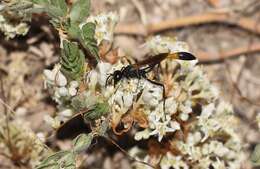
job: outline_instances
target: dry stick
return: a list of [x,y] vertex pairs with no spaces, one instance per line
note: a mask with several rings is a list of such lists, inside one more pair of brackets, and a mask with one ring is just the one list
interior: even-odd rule
[[192,16],[188,16],[181,18],[171,19],[152,24],[147,24],[149,25],[145,26],[141,24],[118,24],[118,25],[115,30],[115,33],[120,34],[131,34],[145,36],[156,33],[166,30],[171,29],[173,29],[195,25],[213,23],[222,23],[237,26],[248,31],[253,32],[260,35],[260,24],[256,27],[254,26],[258,24],[256,24],[256,21],[250,18],[246,17],[239,17],[231,16],[230,14],[226,13],[208,13],[204,14],[201,14]]
[[[189,16],[177,19],[172,19],[164,21],[154,24],[150,24],[146,27],[141,24],[120,24],[115,28],[115,33],[120,34],[130,34],[144,36],[162,31],[169,29],[175,29],[181,27],[185,27],[195,25],[213,23],[221,23],[233,25],[237,26],[241,28],[260,35],[260,24],[257,24],[257,21],[249,18],[243,17],[237,17],[231,16],[227,13],[208,13],[206,14],[197,15],[193,16]],[[222,61],[227,58],[233,57],[239,55],[253,53],[260,51],[260,43],[256,43],[258,44],[253,44],[248,47],[241,47],[230,50],[225,52],[221,52],[220,54],[214,54],[208,53],[201,51],[197,52],[198,59],[202,62]]]
[[223,61],[223,60],[237,56],[246,54],[250,54],[258,52],[260,52],[260,43],[254,43],[256,44],[252,44],[249,46],[245,46],[232,49],[227,51],[221,52],[217,54],[214,54],[202,51],[195,52],[196,56],[197,56],[200,63],[207,62]]

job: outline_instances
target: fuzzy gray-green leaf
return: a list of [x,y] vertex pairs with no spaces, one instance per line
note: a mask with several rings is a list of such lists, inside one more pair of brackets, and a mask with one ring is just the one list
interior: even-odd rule
[[98,103],[96,104],[92,107],[95,107],[84,114],[84,118],[87,120],[94,120],[99,118],[104,115],[106,115],[109,111],[109,107],[107,103]]
[[81,23],[86,17],[88,17],[90,9],[90,0],[79,0],[75,1],[75,2],[71,8],[71,10],[69,16],[71,20],[72,23],[77,24]]
[[[41,164],[36,167],[36,169],[59,169],[62,165],[64,169],[72,169],[75,168],[75,155],[70,151],[60,151],[48,157],[43,161],[42,160]],[[73,165],[73,168],[72,167]]]
[[83,77],[84,73],[85,63],[85,57],[83,53],[79,48],[76,43],[69,42],[67,41],[63,41],[63,50],[62,50],[60,62],[62,66],[62,72],[70,78],[70,79],[75,80],[79,80]]
[[82,30],[82,35],[81,35],[83,42],[84,46],[89,50],[92,55],[98,59],[99,59],[99,55],[98,53],[99,49],[98,51],[97,41],[94,36],[95,36],[95,29],[96,27],[94,23],[90,22],[83,25]]
[[66,15],[67,11],[67,5],[65,1],[66,0],[48,0],[50,1],[44,0],[46,1],[42,0],[41,1],[37,1],[33,2],[36,4],[42,5],[45,12],[47,12],[47,13],[51,18],[55,18],[64,17]]
[[77,152],[78,153],[83,151],[87,149],[90,145],[92,141],[93,137],[92,133],[88,133],[90,134],[81,134],[76,137],[73,141],[73,146],[74,152]]
[[36,1],[33,3],[38,4],[41,6],[39,9],[34,8],[36,9],[33,11],[37,12],[37,10],[46,12],[50,17],[51,18],[50,22],[55,26],[53,27],[59,28],[62,22],[64,22],[64,19],[67,14],[67,5],[65,1],[66,0],[47,0],[39,0],[41,1]]

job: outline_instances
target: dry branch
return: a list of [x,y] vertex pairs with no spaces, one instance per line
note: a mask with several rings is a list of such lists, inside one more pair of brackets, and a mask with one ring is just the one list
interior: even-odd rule
[[152,34],[153,34],[170,29],[175,29],[177,28],[190,26],[203,24],[216,23],[220,23],[224,24],[233,25],[246,30],[260,35],[260,24],[256,21],[251,18],[245,17],[237,17],[228,13],[205,13],[207,14],[202,14],[191,16],[187,16],[182,18],[176,19],[171,19],[163,21],[156,23],[145,25],[147,26],[140,24],[119,24],[116,28],[115,33],[120,34],[130,34],[146,36]]
[[249,46],[245,46],[236,48],[226,51],[221,52],[217,54],[210,53],[202,51],[195,52],[195,54],[200,62],[208,62],[223,61],[225,59],[231,58],[237,56],[259,52],[260,52],[260,43],[254,43],[256,44],[252,44]]

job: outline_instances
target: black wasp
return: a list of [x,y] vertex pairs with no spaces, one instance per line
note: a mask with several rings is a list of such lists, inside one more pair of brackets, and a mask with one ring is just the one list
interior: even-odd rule
[[[139,79],[143,78],[156,85],[163,86],[163,85],[155,81],[153,81],[147,78],[146,74],[153,70],[153,69],[155,66],[160,64],[160,62],[166,58],[176,59],[183,60],[195,60],[196,58],[193,54],[186,52],[176,52],[176,53],[169,54],[171,53],[162,53],[149,58],[146,60],[139,62],[135,64],[130,64],[126,66],[121,68],[121,70],[117,70],[110,74],[106,80],[106,86],[112,80],[113,80],[114,86],[121,80],[124,78],[128,79],[135,78]],[[148,66],[144,67],[142,67],[146,65]]]
[[183,60],[187,60],[187,61],[191,60],[195,60],[196,58],[193,54],[186,52],[177,52],[175,53],[162,53],[149,58],[143,61],[139,62],[135,64],[130,64],[126,66],[121,68],[121,70],[117,70],[115,71],[107,77],[106,82],[106,86],[111,81],[113,81],[114,86],[121,80],[125,78],[130,79],[134,78],[139,79],[143,78],[154,84],[163,88],[163,97],[165,101],[165,89],[164,85],[156,81],[150,80],[152,79],[147,78],[147,73],[151,72],[155,66],[159,65],[161,61],[167,58]]

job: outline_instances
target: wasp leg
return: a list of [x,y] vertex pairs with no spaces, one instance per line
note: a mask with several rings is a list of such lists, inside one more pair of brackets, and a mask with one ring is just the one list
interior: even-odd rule
[[[119,88],[120,84],[119,84],[117,88],[115,90],[113,95],[115,95],[117,92]],[[113,98],[112,105],[111,107],[114,106],[115,102],[115,98],[114,100]]]
[[114,74],[109,74],[109,75],[106,80],[105,86],[106,88],[110,79],[113,75]]
[[165,86],[161,83],[151,80],[147,78],[145,79],[147,80],[151,83],[161,87],[163,88],[163,104],[164,114],[165,112],[165,105],[166,95]]
[[[144,75],[142,75],[142,73],[140,73],[140,71],[137,71],[137,79],[138,79],[137,86],[135,92],[137,92],[138,89],[140,84],[140,80],[142,78],[142,76],[144,76]],[[142,71],[142,70],[141,70]]]
[[160,64],[157,64],[156,66],[155,79],[158,81],[160,81],[159,70],[161,68]]
[[152,69],[158,64],[156,63],[157,64],[153,64],[146,67],[140,70],[145,71],[145,73],[149,73],[148,72],[152,71]]

